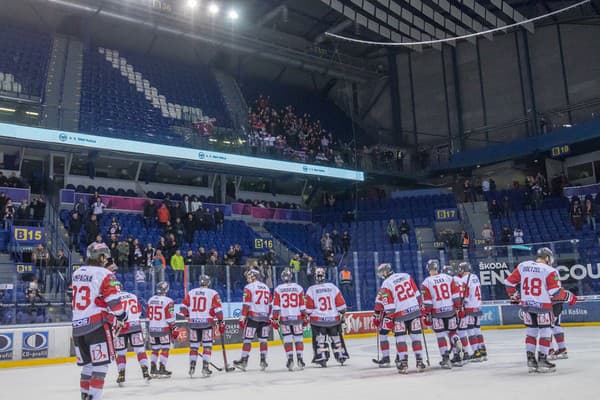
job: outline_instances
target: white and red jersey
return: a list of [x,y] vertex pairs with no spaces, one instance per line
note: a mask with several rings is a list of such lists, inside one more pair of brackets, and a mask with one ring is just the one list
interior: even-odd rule
[[284,324],[288,323],[301,322],[306,314],[306,310],[304,296],[304,291],[302,287],[295,283],[283,283],[275,288],[273,298],[273,308],[272,315],[274,319],[279,319],[280,322]]
[[441,318],[451,317],[455,315],[455,310],[460,307],[460,288],[452,277],[443,273],[427,277],[422,284],[423,304],[426,313],[431,313],[432,317]]
[[338,325],[341,321],[341,316],[346,310],[346,303],[339,289],[333,283],[321,283],[309,287],[306,292],[306,312],[310,317],[311,324],[325,327]]
[[103,267],[93,266],[82,266],[73,273],[72,280],[72,315],[73,337],[82,336],[97,329],[103,325],[107,314],[120,315],[124,312],[120,299],[120,293],[118,287],[119,283],[113,273]]
[[163,295],[154,295],[148,300],[146,312],[149,323],[148,333],[152,336],[162,336],[170,333],[174,326],[175,321],[174,304],[172,299]]
[[223,321],[222,303],[219,295],[215,290],[208,288],[201,287],[190,290],[183,299],[182,306],[182,313],[188,317],[188,324],[189,328],[198,329],[206,328],[212,326],[215,321]]
[[271,293],[268,287],[263,283],[255,280],[254,282],[247,284],[244,289],[243,299],[242,316],[257,321],[264,322],[268,321],[271,313]]
[[142,307],[136,295],[128,292],[121,292],[120,300],[123,308],[127,314],[126,329],[121,330],[121,335],[138,332],[142,330],[140,320],[142,312]]
[[375,301],[375,310],[379,311],[383,310],[389,318],[401,320],[409,320],[421,315],[421,295],[418,287],[410,275],[405,273],[394,273],[383,281]]
[[470,315],[481,315],[482,311],[481,292],[481,284],[478,276],[469,272],[458,278],[458,284],[461,290],[462,303],[465,314]]
[[520,305],[528,312],[538,313],[541,312],[547,312],[552,310],[552,298],[558,294],[562,289],[558,273],[554,268],[546,264],[533,261],[526,261],[519,264],[510,275],[506,278],[505,283],[509,295],[513,295],[516,291],[518,286],[520,286]]

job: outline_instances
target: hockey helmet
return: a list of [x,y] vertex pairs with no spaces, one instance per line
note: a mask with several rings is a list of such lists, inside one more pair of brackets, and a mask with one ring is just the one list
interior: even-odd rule
[[250,268],[245,274],[248,283],[253,282],[259,278],[260,274],[260,272],[255,268]]
[[210,287],[211,283],[211,278],[207,275],[201,275],[199,278],[199,283],[201,287]]
[[169,283],[165,281],[160,281],[162,282],[157,283],[156,289],[156,293],[159,295],[165,295],[168,293],[169,289]]
[[457,267],[457,272],[458,274],[462,274],[466,273],[471,272],[472,268],[471,269],[471,264],[468,262],[462,261],[464,262],[460,262]]
[[431,270],[438,271],[440,270],[440,264],[439,260],[435,259],[429,259],[426,264],[426,269],[429,271],[433,271]]
[[317,283],[321,283],[325,282],[326,278],[326,273],[324,268],[320,267],[315,269],[315,280]]
[[384,279],[391,275],[393,271],[391,264],[387,263],[381,263],[377,268],[377,275],[380,279]]
[[282,281],[287,283],[291,282],[293,278],[293,274],[291,270],[289,268],[285,268],[281,273],[281,279]]
[[98,243],[94,242],[87,247],[86,253],[88,260],[93,261],[100,263],[103,263],[110,258],[111,254],[110,255],[110,250],[105,243]]
[[543,247],[538,249],[536,254],[536,258],[540,259],[544,259],[549,266],[553,265],[555,260],[553,252],[550,248],[546,247]]
[[455,273],[454,267],[451,265],[444,265],[442,269],[442,271],[443,273],[448,275],[453,276]]

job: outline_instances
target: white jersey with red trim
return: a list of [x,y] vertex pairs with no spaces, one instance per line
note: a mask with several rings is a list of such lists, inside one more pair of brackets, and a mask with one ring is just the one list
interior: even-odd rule
[[481,291],[481,284],[478,276],[469,272],[459,278],[458,284],[460,285],[463,302],[463,308],[466,315],[481,315],[482,310]]
[[451,317],[455,315],[455,309],[460,306],[460,289],[451,276],[440,272],[439,274],[427,277],[422,284],[423,304],[426,311],[434,317],[439,318]]
[[282,323],[301,322],[303,319],[306,311],[303,288],[299,285],[295,283],[283,283],[275,288],[273,299],[273,317],[280,320]]
[[405,273],[394,273],[383,281],[380,289],[375,300],[376,304],[376,310],[383,308],[389,318],[401,320],[408,320],[420,316],[420,291],[416,284],[410,275]]
[[306,292],[306,311],[310,318],[311,325],[320,326],[337,326],[341,321],[341,316],[346,310],[346,303],[339,289],[333,283],[320,283],[309,287]]
[[73,273],[72,280],[72,315],[73,337],[82,336],[97,329],[102,326],[108,313],[116,315],[122,314],[123,310],[120,300],[120,293],[118,287],[118,281],[112,272],[105,268],[96,266],[82,266]]
[[505,279],[505,285],[514,291],[519,284],[520,288],[520,305],[528,312],[536,313],[543,312],[548,312],[552,310],[552,297],[558,294],[561,289],[561,284],[558,273],[554,268],[546,264],[533,261],[526,261],[519,264],[509,276]]
[[223,321],[222,303],[218,292],[209,288],[201,287],[190,290],[183,299],[182,306],[182,312],[188,316],[189,327],[195,329],[206,328],[212,326],[215,320]]
[[146,313],[149,321],[149,334],[152,336],[162,336],[168,334],[171,330],[175,322],[174,303],[172,299],[163,295],[154,295],[148,300]]
[[136,295],[128,292],[121,292],[120,300],[123,308],[127,314],[127,331],[122,330],[121,334],[133,333],[138,332],[142,330],[140,320],[142,312],[142,308],[140,303]]
[[255,280],[254,282],[247,284],[244,289],[243,302],[242,315],[256,321],[264,322],[268,321],[271,313],[271,293],[269,288],[263,283]]

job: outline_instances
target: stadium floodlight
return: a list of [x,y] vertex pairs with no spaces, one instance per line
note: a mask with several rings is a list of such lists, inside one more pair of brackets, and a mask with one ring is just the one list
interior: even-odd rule
[[238,13],[235,9],[230,9],[227,16],[230,20],[234,21],[238,19],[239,18],[239,14]]
[[188,0],[186,4],[189,9],[193,10],[197,9],[198,5],[198,0]]
[[208,11],[210,15],[214,16],[218,14],[220,10],[219,6],[216,4],[215,3],[211,3],[208,8]]

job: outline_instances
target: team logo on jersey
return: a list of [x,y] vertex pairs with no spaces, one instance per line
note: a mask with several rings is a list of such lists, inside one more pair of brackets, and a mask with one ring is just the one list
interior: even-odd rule
[[102,343],[96,344],[90,346],[90,356],[91,354],[92,363],[96,363],[109,360],[109,356],[108,347],[106,342]]
[[21,359],[48,358],[48,339],[49,335],[47,331],[42,332],[23,332],[22,337],[22,344]]
[[13,333],[2,333],[0,336],[0,360],[11,360],[13,357]]

